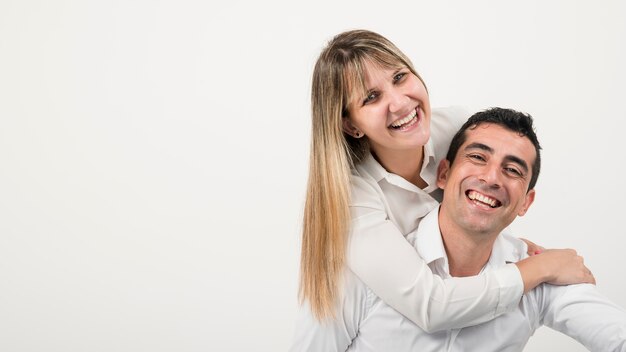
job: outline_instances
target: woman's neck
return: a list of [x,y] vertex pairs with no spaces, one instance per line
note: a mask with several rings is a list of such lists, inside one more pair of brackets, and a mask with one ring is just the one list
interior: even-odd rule
[[428,184],[421,178],[420,174],[423,163],[424,155],[424,148],[422,147],[415,150],[399,151],[395,150],[391,151],[386,151],[378,152],[372,149],[372,153],[381,165],[389,172],[399,175],[420,188],[425,188]]

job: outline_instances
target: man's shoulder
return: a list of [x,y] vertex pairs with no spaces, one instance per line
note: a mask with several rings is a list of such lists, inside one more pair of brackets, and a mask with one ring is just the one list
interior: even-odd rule
[[498,237],[494,246],[497,246],[497,248],[505,257],[507,262],[516,262],[523,259],[527,258],[528,256],[527,252],[528,248],[526,242],[525,242],[512,234],[509,231],[505,230]]

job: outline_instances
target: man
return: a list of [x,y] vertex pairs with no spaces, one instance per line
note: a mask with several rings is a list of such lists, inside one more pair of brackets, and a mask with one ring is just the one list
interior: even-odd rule
[[[417,231],[408,238],[433,271],[442,277],[461,277],[475,275],[527,257],[526,244],[520,240],[500,232],[518,216],[523,216],[534,201],[534,188],[540,169],[540,147],[533,129],[532,117],[512,110],[495,108],[473,115],[454,137],[446,158],[439,166],[437,184],[444,191],[442,204],[423,219]],[[318,322],[308,314],[301,318],[292,351],[521,351],[538,326],[545,325],[571,336],[593,351],[626,351],[626,311],[610,302],[597,291],[593,284],[564,286],[541,285],[524,296],[517,309],[488,322],[471,327],[431,333],[425,332],[380,300],[352,273],[346,271],[337,317],[334,321]]]

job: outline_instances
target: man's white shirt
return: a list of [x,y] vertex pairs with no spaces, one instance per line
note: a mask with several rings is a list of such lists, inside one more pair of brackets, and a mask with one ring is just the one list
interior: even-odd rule
[[[544,325],[559,331],[575,339],[592,351],[626,351],[626,311],[600,294],[594,285],[585,284],[565,286],[541,285],[523,296],[516,310],[502,315],[491,321],[470,327],[430,333],[424,331],[382,301],[347,268],[342,281],[341,296],[338,302],[336,319],[320,322],[315,319],[306,304],[301,310],[291,351],[357,351],[361,352],[388,351],[521,351],[536,329]],[[434,273],[444,278],[450,277],[447,257],[438,224],[438,207],[423,219],[417,231],[407,237]],[[527,246],[524,242],[503,232],[496,239],[491,256],[483,271],[494,270],[512,262],[516,262],[526,257]]]
[[371,153],[352,169],[350,197],[351,229],[346,250],[346,266],[380,298],[427,331],[437,331],[482,323],[502,314],[516,309],[523,292],[523,281],[516,264],[507,265],[483,275],[463,280],[445,280],[433,274],[405,237],[416,230],[422,218],[439,205],[442,194],[436,183],[438,163],[446,156],[451,139],[470,115],[468,110],[457,107],[432,109],[430,126],[431,137],[424,147],[424,159],[420,175],[429,186],[421,189],[400,176],[387,171]]

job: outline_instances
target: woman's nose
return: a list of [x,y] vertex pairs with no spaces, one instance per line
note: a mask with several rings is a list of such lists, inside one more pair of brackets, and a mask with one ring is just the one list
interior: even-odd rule
[[389,112],[396,112],[406,110],[406,106],[410,100],[409,97],[402,92],[398,90],[392,90],[389,94]]

